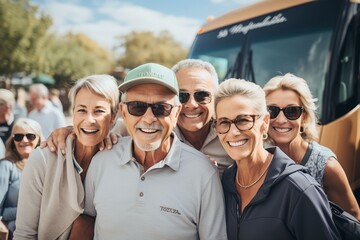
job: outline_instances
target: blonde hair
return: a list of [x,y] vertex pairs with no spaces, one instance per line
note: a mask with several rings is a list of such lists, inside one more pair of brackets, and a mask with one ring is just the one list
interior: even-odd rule
[[18,127],[20,127],[29,132],[34,134],[39,137],[39,140],[36,146],[39,146],[41,142],[45,140],[42,133],[41,127],[39,123],[31,119],[27,118],[19,118],[14,124],[12,128],[11,134],[7,141],[6,140],[5,149],[6,149],[5,156],[7,156],[4,158],[16,164],[18,168],[22,170],[24,166],[21,162],[23,160],[17,150],[14,141],[14,129]]
[[[279,89],[286,90],[290,90],[295,92],[299,96],[301,104],[304,108],[303,129],[301,136],[305,141],[314,141],[318,140],[318,135],[317,127],[318,119],[316,115],[316,107],[315,103],[317,99],[313,97],[309,87],[305,80],[290,73],[274,77],[267,82],[263,88],[265,92],[266,96],[272,92]],[[273,141],[272,140],[269,136],[269,141]]]
[[74,86],[70,90],[68,96],[70,101],[72,105],[72,110],[74,107],[75,99],[77,94],[80,90],[84,88],[88,89],[91,93],[97,94],[104,97],[108,100],[111,105],[112,114],[116,115],[118,111],[119,96],[119,92],[116,80],[115,78],[109,75],[105,74],[99,74],[95,75],[91,75],[80,79],[76,81]]
[[258,85],[252,82],[241,79],[230,78],[226,80],[220,84],[215,94],[215,98],[214,102],[215,106],[215,110],[216,112],[216,107],[219,102],[224,99],[237,95],[241,95],[252,100],[254,107],[260,116],[267,113],[265,94],[262,88]]

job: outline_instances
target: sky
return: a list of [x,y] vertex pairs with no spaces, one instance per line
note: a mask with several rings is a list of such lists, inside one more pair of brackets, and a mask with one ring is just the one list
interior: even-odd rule
[[101,46],[111,51],[115,45],[121,44],[119,38],[133,31],[150,31],[156,34],[164,30],[169,31],[177,42],[178,42],[185,48],[189,48],[198,30],[207,20],[209,16],[217,17],[227,12],[260,0],[29,0],[35,5],[39,6],[40,10],[46,14],[51,16],[53,20],[53,26],[51,31],[60,36],[68,32],[79,33],[83,33],[95,41]]

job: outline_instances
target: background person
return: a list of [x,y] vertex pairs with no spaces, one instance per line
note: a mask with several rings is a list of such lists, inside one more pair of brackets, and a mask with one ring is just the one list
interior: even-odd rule
[[60,95],[60,91],[58,89],[52,88],[51,90],[50,88],[49,95],[49,99],[53,105],[54,106],[62,112],[63,112],[63,106],[59,97]]
[[66,126],[66,121],[63,112],[54,107],[48,99],[48,89],[45,85],[41,84],[32,84],[29,89],[30,102],[33,108],[32,112],[29,112],[28,117],[40,123],[45,139],[49,136],[52,131],[58,128]]
[[11,134],[6,143],[6,157],[0,161],[0,214],[2,221],[6,223],[9,229],[9,237],[11,240],[15,227],[15,223],[17,210],[19,189],[21,174],[33,149],[40,145],[40,143],[43,139],[40,125],[36,121],[25,118],[19,118],[14,124]]
[[230,79],[221,83],[215,95],[215,108],[216,114],[215,129],[225,150],[234,159],[235,164],[224,172],[222,180],[225,195],[227,232],[229,240],[248,239],[256,240],[273,239],[340,239],[339,234],[333,221],[328,201],[319,184],[306,172],[304,167],[297,165],[277,147],[263,149],[263,139],[267,137],[270,117],[266,107],[265,93],[260,86],[248,81],[236,79]]
[[15,119],[14,115],[13,110],[15,103],[15,95],[10,90],[4,89],[0,89],[0,137],[4,143],[5,144],[10,135]]
[[[83,211],[84,201],[84,194],[83,183],[92,158],[98,151],[98,145],[108,134],[114,122],[118,107],[119,93],[115,79],[108,75],[92,75],[76,81],[74,86],[70,89],[69,98],[72,104],[74,131],[76,135],[76,140],[68,137],[66,141],[66,155],[53,153],[48,148],[36,149],[31,156],[28,164],[24,171],[20,191],[15,235],[15,239],[68,239],[71,231],[71,236],[78,234],[79,229],[71,230],[73,222],[78,218]],[[92,235],[94,229],[90,227],[88,234]],[[78,237],[73,238],[78,239],[86,236]]]
[[308,85],[305,80],[289,73],[282,76],[277,76],[269,80],[264,87],[268,107],[270,114],[269,142],[276,145],[298,164],[300,164],[308,168],[310,173],[319,183],[323,188],[329,199],[360,220],[360,211],[359,206],[349,184],[348,180],[344,171],[337,159],[335,154],[329,149],[317,143],[318,136],[317,125],[318,120],[315,113],[315,100],[312,95]]
[[207,157],[197,150],[182,143],[172,131],[175,126],[182,107],[178,98],[178,85],[174,72],[163,66],[151,62],[140,66],[128,72],[123,83],[119,88],[123,93],[120,105],[120,111],[130,137],[123,137],[110,151],[106,150],[98,153],[94,158],[89,169],[85,184],[86,190],[85,213],[96,217],[94,239],[144,239],[193,240],[197,239],[216,240],[227,239],[226,234],[223,196],[221,192],[221,185],[217,170],[209,161]]

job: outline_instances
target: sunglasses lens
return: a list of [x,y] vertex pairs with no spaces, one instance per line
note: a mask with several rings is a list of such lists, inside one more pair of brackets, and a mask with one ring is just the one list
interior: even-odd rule
[[210,103],[211,101],[211,96],[210,92],[204,91],[197,91],[199,92],[195,92],[194,95],[195,100],[199,103]]
[[154,104],[151,106],[153,114],[157,117],[160,117],[169,116],[173,105],[167,104],[161,103],[163,104]]
[[29,141],[31,141],[35,140],[36,136],[37,135],[33,134],[29,133],[30,134],[14,134],[14,140],[20,142],[18,141],[22,141],[24,137],[25,135],[26,137]]
[[127,105],[128,111],[131,115],[136,116],[143,116],[149,107],[151,107],[152,113],[153,113],[155,117],[164,117],[169,116],[173,107],[171,104],[163,103],[159,103],[151,104],[143,102],[137,101],[134,101],[125,103]]
[[293,106],[291,107],[287,107],[283,109],[283,110],[285,117],[289,119],[290,120],[294,120],[298,119],[301,115],[303,110],[303,108],[298,106]]
[[273,119],[277,117],[280,111],[280,108],[276,106],[268,106],[268,111],[270,115],[270,118]]
[[36,136],[35,134],[26,134],[27,139],[30,141],[31,141],[35,140]]
[[189,100],[190,94],[191,93],[181,92],[179,94],[179,99],[181,103],[185,103]]
[[126,103],[128,107],[128,112],[132,115],[136,116],[140,116],[144,115],[147,110],[148,106],[148,104],[143,102],[134,101],[132,102],[128,102]]

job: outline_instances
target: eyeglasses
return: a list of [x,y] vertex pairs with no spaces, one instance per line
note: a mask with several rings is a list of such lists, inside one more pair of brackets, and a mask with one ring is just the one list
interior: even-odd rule
[[36,135],[31,133],[27,133],[29,134],[14,134],[13,139],[18,142],[22,141],[24,137],[25,135],[26,137],[29,141],[32,141],[36,139]]
[[155,117],[164,117],[169,116],[174,106],[170,104],[166,103],[154,103],[152,104],[144,102],[138,101],[129,101],[131,102],[127,102],[123,103],[126,104],[129,114],[133,115],[134,116],[143,116],[149,107],[150,107]]
[[273,119],[275,119],[279,114],[282,111],[287,119],[291,120],[295,120],[299,118],[304,110],[304,108],[300,106],[291,106],[283,108],[277,107],[279,106],[268,106],[267,108],[270,114],[270,118]]
[[232,123],[234,124],[236,128],[240,131],[244,131],[252,129],[254,125],[256,119],[257,119],[262,115],[240,115],[235,118],[236,119],[231,120],[227,119],[215,120],[214,123],[214,127],[216,132],[220,134],[224,134],[228,132],[229,132]]
[[[197,91],[193,93],[193,98],[194,96],[195,101],[201,104],[207,104],[211,102],[211,93],[207,91]],[[187,103],[189,99],[191,94],[188,92],[180,92],[179,95],[179,99],[181,103]]]

